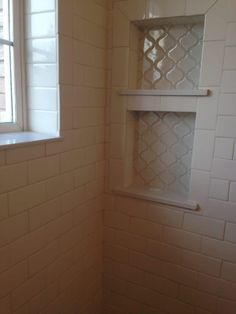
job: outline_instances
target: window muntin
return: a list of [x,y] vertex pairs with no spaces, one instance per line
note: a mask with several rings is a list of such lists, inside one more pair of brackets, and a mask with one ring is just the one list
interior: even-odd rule
[[21,114],[22,110],[21,105],[21,79],[20,36],[20,0],[0,0],[0,131],[4,132],[11,131],[17,131],[21,130]]

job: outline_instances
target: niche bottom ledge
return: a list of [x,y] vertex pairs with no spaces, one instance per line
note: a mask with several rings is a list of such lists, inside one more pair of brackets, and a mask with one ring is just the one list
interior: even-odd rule
[[129,186],[131,187],[121,188],[115,188],[114,191],[117,194],[125,196],[129,196],[135,198],[152,201],[163,204],[178,207],[189,210],[196,211],[200,208],[197,202],[188,199],[186,195],[182,195],[177,193],[159,190],[159,189],[145,187]]

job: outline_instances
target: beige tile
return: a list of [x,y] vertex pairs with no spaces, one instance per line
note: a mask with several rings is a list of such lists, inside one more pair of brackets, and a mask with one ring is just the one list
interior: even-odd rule
[[46,200],[46,190],[45,183],[36,183],[38,184],[29,185],[25,187],[9,193],[9,211],[10,215],[15,215],[30,208],[38,205],[42,203]]
[[4,194],[0,195],[0,205],[1,203],[0,210],[0,221],[7,218],[8,216],[8,199],[7,194]]
[[183,0],[178,0],[173,3],[171,0],[161,0],[157,2],[158,1],[152,0],[148,0],[146,6],[146,18],[166,17],[181,16],[183,16],[185,13],[186,2]]
[[55,219],[60,216],[61,212],[61,202],[59,198],[54,200],[45,203],[39,206],[30,209],[29,214],[30,229],[33,230],[38,228]]
[[0,292],[0,297],[6,296],[9,293],[27,280],[27,262],[23,262],[11,268],[7,271],[2,273],[0,276],[0,283],[1,287]]
[[59,256],[59,243],[60,242],[56,241],[50,244],[42,250],[29,257],[29,274],[31,278],[33,276],[49,265]]
[[145,17],[145,1],[143,0],[129,0],[127,1],[121,1],[116,3],[115,6],[121,10],[127,18],[131,21],[144,19]]
[[188,251],[184,251],[182,257],[182,262],[183,266],[194,270],[199,272],[208,274],[214,276],[219,276],[221,267],[221,260],[205,256],[205,255],[198,254]]
[[165,261],[165,262],[169,262],[177,264],[180,264],[181,260],[182,251],[178,248],[167,244],[155,241],[149,240],[148,243],[147,250],[147,254],[154,257],[158,258]]
[[58,174],[59,172],[59,157],[60,156],[56,155],[50,157],[38,159],[29,162],[28,168],[29,174],[29,179],[30,183],[34,183],[49,178]]
[[22,285],[15,289],[13,293],[12,294],[12,306],[13,310],[15,310],[24,304],[39,293],[46,287],[46,281],[45,272],[41,272],[36,276],[26,282]]
[[2,193],[15,189],[19,188],[27,184],[27,165],[24,163],[20,163],[20,164],[3,167],[0,167],[0,179],[1,177],[0,186],[0,193]]
[[163,228],[161,225],[153,223],[149,221],[141,219],[131,217],[130,225],[129,227],[129,231],[139,236],[143,236],[148,238],[152,238],[158,240],[162,238]]
[[202,66],[201,71],[200,82],[200,86],[218,86],[220,83],[223,66],[224,50],[224,41],[211,41],[207,42],[204,42],[203,49]]
[[10,296],[7,296],[1,299],[0,300],[0,312],[2,313],[9,314],[11,313],[10,302]]
[[164,238],[165,242],[170,243],[168,244],[174,245],[178,247],[188,249],[196,252],[200,251],[201,243],[201,237],[196,235],[192,233],[186,232],[182,230],[171,228],[165,227],[164,230]]
[[114,8],[113,13],[113,47],[128,47],[129,45],[130,35],[129,37],[130,28],[129,23],[130,23],[127,17],[120,9],[116,8]]
[[128,74],[129,54],[129,49],[124,47],[120,48],[115,48],[113,49],[112,62],[112,83],[113,87],[122,87],[127,88],[128,86]]
[[212,219],[199,215],[185,214],[184,219],[183,228],[186,230],[200,234],[209,236],[215,238],[221,239],[223,238],[224,228],[224,222],[220,220]]
[[226,35],[227,19],[227,5],[226,5],[224,0],[220,0],[215,3],[215,5],[207,12],[206,16],[205,25],[205,31],[204,40],[224,40]]
[[20,237],[27,233],[28,229],[28,220],[27,213],[23,213],[23,214],[15,216],[15,217],[7,219],[0,223],[0,246],[2,246],[14,241],[15,240]]
[[214,4],[218,0],[206,0],[208,1],[203,0],[197,1],[197,2],[193,0],[187,0],[186,7],[186,15],[192,15],[205,14]]

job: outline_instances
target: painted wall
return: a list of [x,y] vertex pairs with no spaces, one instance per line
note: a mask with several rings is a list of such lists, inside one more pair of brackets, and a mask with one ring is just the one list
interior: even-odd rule
[[[110,177],[107,182],[106,206],[104,221],[104,313],[138,313],[207,314],[232,314],[236,312],[236,201],[235,197],[236,187],[236,155],[235,151],[236,109],[236,65],[235,61],[236,43],[236,2],[232,0],[211,0],[207,1],[177,0],[119,1],[114,1],[109,11],[110,19],[110,71],[111,81],[109,97],[109,122],[110,126],[107,141],[108,160]],[[154,17],[193,15],[202,13],[206,15],[202,67],[200,87],[212,89],[213,93],[211,97],[199,100],[198,104],[192,173],[192,197],[201,204],[201,210],[197,212],[163,206],[156,203],[118,196],[111,192],[111,186],[124,182],[122,175],[124,168],[123,157],[127,153],[126,138],[129,130],[124,127],[130,118],[126,111],[126,104],[117,94],[117,90],[128,87],[130,78],[127,70],[129,66],[129,20],[137,20]]]
[[[63,140],[59,142],[21,147],[0,151],[0,314],[14,313],[42,313],[46,314],[71,313],[100,313],[102,294],[102,223],[104,176],[104,109],[106,101],[106,28],[107,14],[106,1],[81,1],[59,0],[59,35],[60,45],[59,49],[61,110],[61,125]],[[44,5],[54,4],[54,1],[35,1],[31,0],[31,9],[40,6],[40,10],[45,10]]]

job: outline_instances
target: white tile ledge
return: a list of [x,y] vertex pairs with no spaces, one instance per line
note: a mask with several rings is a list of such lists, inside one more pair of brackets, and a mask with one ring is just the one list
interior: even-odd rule
[[147,200],[152,201],[163,204],[190,210],[195,211],[199,210],[199,206],[197,202],[188,199],[186,196],[182,195],[176,193],[163,191],[156,189],[141,187],[129,186],[131,187],[123,188],[115,188],[114,191],[117,194],[125,196],[129,196],[135,198]]
[[210,90],[206,89],[183,90],[178,89],[162,90],[130,90],[126,89],[128,90],[123,90],[119,91],[119,95],[124,96],[200,96],[198,97],[209,96],[210,94]]
[[0,134],[0,150],[6,149],[14,147],[23,146],[33,144],[48,142],[61,141],[63,137],[57,136],[59,135],[46,134],[34,132],[15,132],[13,133],[4,133]]

